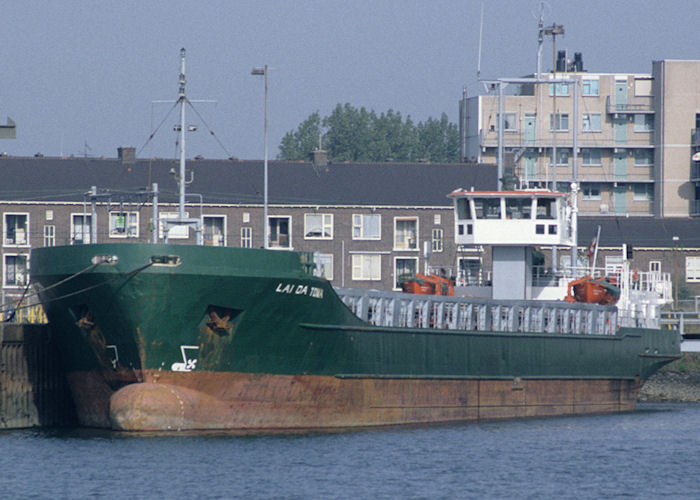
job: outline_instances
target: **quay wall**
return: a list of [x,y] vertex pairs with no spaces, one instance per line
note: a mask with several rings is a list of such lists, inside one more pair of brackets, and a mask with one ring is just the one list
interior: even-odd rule
[[74,425],[76,421],[72,400],[61,365],[58,347],[52,337],[49,324],[0,323],[0,429],[67,426]]

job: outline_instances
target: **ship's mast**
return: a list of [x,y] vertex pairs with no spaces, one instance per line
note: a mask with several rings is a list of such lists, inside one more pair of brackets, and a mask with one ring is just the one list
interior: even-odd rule
[[185,128],[185,106],[187,100],[185,90],[186,79],[185,76],[185,65],[186,51],[182,47],[180,52],[181,62],[181,67],[179,77],[179,91],[178,102],[180,105],[180,122],[179,139],[180,149],[179,172],[179,215],[180,219],[185,219],[185,201],[186,169]]

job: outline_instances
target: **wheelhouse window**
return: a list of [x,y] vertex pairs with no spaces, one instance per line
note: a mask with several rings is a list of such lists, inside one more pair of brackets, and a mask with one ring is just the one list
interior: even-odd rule
[[290,249],[292,248],[291,241],[291,216],[272,216],[268,218],[269,224],[269,236],[270,240],[269,244],[270,248],[279,248]]
[[4,257],[4,286],[11,287],[27,286],[29,276],[28,257],[27,255],[10,255],[6,254]]
[[465,198],[457,198],[457,215],[458,219],[463,220],[471,219],[471,212],[469,200]]
[[397,250],[418,250],[418,219],[414,217],[396,217],[394,220],[394,248]]
[[5,229],[4,234],[4,246],[29,246],[29,213],[4,213],[4,225]]
[[537,208],[536,219],[555,219],[556,215],[556,198],[537,198]]
[[139,234],[138,227],[138,212],[109,212],[109,236],[116,238],[138,238]]
[[353,214],[353,239],[368,240],[377,240],[381,239],[381,215],[377,214]]
[[91,242],[90,236],[91,232],[91,226],[92,216],[84,214],[71,214],[71,245],[86,244],[90,244]]
[[330,281],[333,280],[333,254],[315,253],[314,256],[314,262],[315,266],[314,271],[314,275],[316,276],[325,278]]
[[501,207],[499,198],[474,198],[474,208],[476,219],[501,219]]
[[243,248],[252,248],[252,227],[246,226],[241,227],[241,241],[240,246]]
[[358,281],[381,280],[381,254],[352,254],[352,279]]
[[226,246],[226,235],[225,231],[226,225],[226,216],[204,216],[203,219],[204,244],[208,246]]
[[304,215],[304,235],[305,239],[333,239],[333,214],[322,214],[308,213]]
[[530,219],[532,211],[532,202],[531,198],[506,198],[506,219]]
[[418,268],[418,257],[396,257],[394,260],[394,289],[400,289],[400,281],[402,277],[415,276]]

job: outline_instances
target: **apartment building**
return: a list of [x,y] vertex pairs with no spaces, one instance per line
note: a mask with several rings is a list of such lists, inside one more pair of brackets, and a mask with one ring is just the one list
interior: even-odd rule
[[[692,155],[700,149],[700,61],[653,61],[651,74],[596,73],[584,71],[581,55],[577,54],[573,64],[568,62],[564,52],[560,52],[556,72],[542,73],[537,84],[537,75],[516,79],[499,79],[487,95],[465,97],[460,104],[463,157],[477,162],[494,163],[498,161],[499,135],[503,142],[503,176],[513,176],[521,186],[551,186],[554,179],[559,190],[567,190],[571,182],[576,181],[580,184],[579,208],[582,215],[596,215],[682,217],[700,215],[700,162],[693,162]],[[499,106],[498,85],[502,85],[503,132],[499,134]]]

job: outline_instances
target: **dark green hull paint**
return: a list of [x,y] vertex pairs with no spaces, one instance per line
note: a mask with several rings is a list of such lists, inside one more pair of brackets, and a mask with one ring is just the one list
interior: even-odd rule
[[[679,355],[679,336],[669,331],[621,328],[616,336],[530,333],[510,333],[376,327],[364,323],[346,308],[327,281],[311,276],[298,253],[266,250],[155,244],[123,243],[44,248],[31,251],[31,279],[46,289],[40,295],[54,331],[61,336],[62,356],[70,373],[100,373],[114,392],[125,384],[143,381],[145,372],[170,371],[174,363],[184,362],[181,346],[199,346],[194,374],[201,372],[251,374],[436,380],[441,379],[598,379],[642,381]],[[220,313],[226,312],[233,318],[217,331],[206,326],[212,305]],[[179,256],[180,264],[174,267],[150,265],[152,256]],[[118,263],[88,267],[95,255],[118,255]],[[88,320],[81,329],[75,324],[83,315]],[[61,285],[50,287],[84,270]]]

